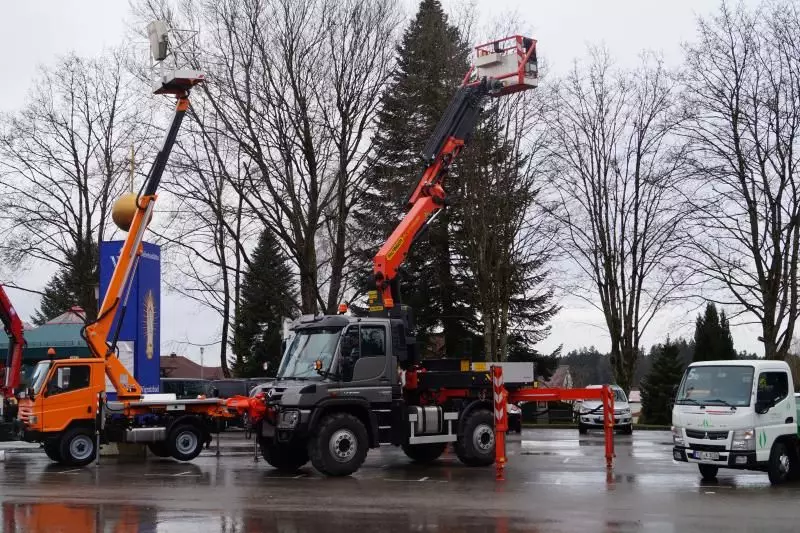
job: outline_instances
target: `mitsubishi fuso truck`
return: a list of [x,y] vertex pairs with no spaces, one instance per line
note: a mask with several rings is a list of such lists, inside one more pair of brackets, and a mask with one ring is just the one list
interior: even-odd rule
[[785,361],[763,360],[732,360],[728,361],[709,361],[692,363],[686,370],[676,394],[672,414],[673,456],[676,461],[696,463],[704,480],[714,480],[720,468],[765,471],[773,485],[797,478],[800,465],[800,447],[798,439],[798,423],[797,400],[789,366]]

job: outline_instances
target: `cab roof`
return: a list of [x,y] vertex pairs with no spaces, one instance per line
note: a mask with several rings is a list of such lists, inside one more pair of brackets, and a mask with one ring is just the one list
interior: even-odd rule
[[788,369],[788,365],[785,361],[779,360],[753,359],[747,360],[727,360],[705,361],[693,362],[688,367],[718,366],[736,366],[762,368],[774,368],[779,367]]

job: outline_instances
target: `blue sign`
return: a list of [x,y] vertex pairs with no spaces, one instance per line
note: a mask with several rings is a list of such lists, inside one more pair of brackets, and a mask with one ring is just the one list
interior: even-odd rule
[[[119,335],[119,354],[121,360],[139,383],[145,393],[158,393],[160,389],[160,284],[161,277],[160,260],[160,247],[150,243],[143,243],[143,252],[139,259],[137,268],[133,275],[125,313],[123,317]],[[123,245],[123,241],[100,242],[100,296],[101,302],[104,297]],[[113,336],[122,314],[120,311],[123,301],[116,311],[111,331]],[[109,392],[109,397],[113,399],[116,395]]]

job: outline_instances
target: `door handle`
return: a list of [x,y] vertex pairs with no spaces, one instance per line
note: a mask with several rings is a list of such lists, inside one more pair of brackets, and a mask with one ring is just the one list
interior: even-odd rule
[[87,406],[87,413],[91,414],[92,412],[92,408],[91,406]]
[[787,417],[785,421],[786,424],[792,423],[794,422],[794,418],[792,417]]

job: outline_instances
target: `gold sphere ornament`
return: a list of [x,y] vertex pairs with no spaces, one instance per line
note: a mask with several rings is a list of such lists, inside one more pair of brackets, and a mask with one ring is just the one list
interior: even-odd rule
[[[135,214],[137,210],[137,199],[138,197],[136,193],[129,192],[122,195],[114,204],[112,208],[112,220],[120,229],[127,232],[130,228]],[[148,223],[152,220],[152,212]]]

